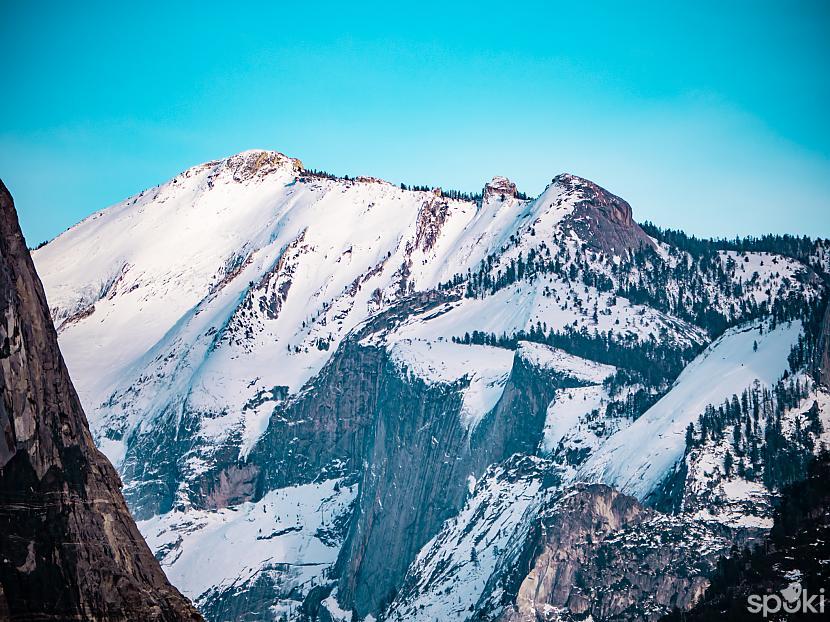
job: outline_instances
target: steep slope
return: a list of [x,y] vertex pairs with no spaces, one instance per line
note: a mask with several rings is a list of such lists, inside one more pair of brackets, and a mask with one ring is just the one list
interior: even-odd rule
[[191,595],[209,619],[251,619],[271,620],[290,615],[300,609],[295,597],[327,583],[326,578],[336,561],[356,491],[356,485],[349,485],[340,480],[328,480],[315,484],[308,484],[271,491],[256,503],[246,502],[234,508],[215,511],[172,512],[138,524],[151,547],[157,551],[170,579],[185,593]]
[[801,331],[800,322],[795,322],[763,331],[763,325],[746,326],[730,330],[685,368],[669,392],[630,426],[609,438],[582,468],[580,477],[587,481],[601,481],[641,499],[646,499],[684,454],[687,427],[701,416],[707,405],[718,404],[754,385],[770,387],[788,370],[787,358]]
[[[399,584],[417,553],[447,520],[460,510],[468,493],[469,480],[479,478],[488,465],[502,461],[517,453],[532,454],[541,435],[547,407],[557,389],[583,385],[583,379],[569,367],[542,364],[536,348],[520,347],[502,370],[506,377],[497,394],[498,398],[484,403],[470,417],[469,396],[479,392],[472,380],[474,367],[455,367],[450,378],[418,377],[410,385],[427,393],[380,393],[379,403],[391,406],[380,408],[368,449],[352,531],[342,554],[346,567],[338,586],[339,598],[353,605],[360,615],[377,611],[392,600]],[[486,364],[498,349],[482,347],[476,358],[478,365]],[[440,362],[453,362],[452,354],[440,355]],[[447,344],[456,350],[469,350],[468,346]],[[391,560],[386,553],[389,549],[397,552]],[[478,418],[481,422],[474,428],[470,423]]]
[[84,414],[64,364],[41,285],[24,242],[10,194],[0,180],[0,340],[0,384],[4,390],[0,408],[0,554],[0,616],[12,620],[201,620],[191,605],[168,582],[135,525],[121,496],[119,476],[93,444]]

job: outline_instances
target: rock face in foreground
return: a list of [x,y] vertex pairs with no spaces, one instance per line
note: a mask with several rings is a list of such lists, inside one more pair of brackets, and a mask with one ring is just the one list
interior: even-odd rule
[[2,392],[0,411],[0,620],[148,620],[157,621],[202,620],[194,608],[167,580],[136,527],[120,491],[120,479],[108,460],[94,447],[85,416],[59,350],[45,297],[21,232],[11,195],[0,181],[0,385]]

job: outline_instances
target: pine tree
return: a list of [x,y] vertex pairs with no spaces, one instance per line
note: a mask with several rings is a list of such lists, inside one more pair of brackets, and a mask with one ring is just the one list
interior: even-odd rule
[[693,446],[694,440],[694,425],[691,423],[689,423],[686,430],[686,436],[685,438],[686,446],[689,447]]
[[724,458],[724,470],[727,477],[731,477],[734,460],[732,454],[728,451],[727,451]]

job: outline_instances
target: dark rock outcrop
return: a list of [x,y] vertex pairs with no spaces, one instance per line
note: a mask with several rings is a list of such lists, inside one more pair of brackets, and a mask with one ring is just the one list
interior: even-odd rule
[[[664,619],[668,621],[704,622],[726,620],[762,620],[762,614],[748,609],[749,597],[778,599],[778,611],[774,602],[770,602],[767,620],[817,620],[826,617],[828,597],[825,593],[830,582],[830,565],[826,560],[830,559],[830,455],[824,453],[815,460],[806,479],[785,489],[768,539],[754,549],[737,552],[722,560],[711,578],[712,586],[691,611],[675,611]],[[812,610],[802,606],[805,601],[811,602]],[[790,611],[783,610],[781,604],[786,604]]]
[[630,251],[636,250],[642,246],[653,246],[652,240],[633,219],[631,206],[624,200],[590,181],[570,174],[560,174],[552,182],[567,190],[580,192],[583,198],[575,203],[573,211],[563,224],[564,228],[574,230],[581,240],[585,241],[591,247],[609,254],[622,255]]
[[517,197],[517,185],[505,177],[499,176],[494,176],[492,180],[485,185],[482,192],[483,202],[492,197],[498,197],[501,201],[508,197]]
[[132,519],[120,491],[120,479],[108,460],[95,448],[82,409],[59,350],[43,289],[25,244],[11,196],[0,181],[0,383],[2,387],[0,451],[0,620],[146,620],[157,621],[202,620],[194,608],[167,580]]
[[419,210],[416,227],[415,247],[425,252],[431,250],[438,240],[449,213],[449,204],[440,197],[440,190],[439,195],[424,202]]
[[[218,173],[228,172],[236,183],[255,178],[261,178],[286,167],[296,173],[302,172],[303,168],[301,161],[295,158],[291,158],[278,152],[261,150],[252,150],[234,155],[221,162],[224,166],[219,168]],[[219,164],[215,162],[210,164]]]

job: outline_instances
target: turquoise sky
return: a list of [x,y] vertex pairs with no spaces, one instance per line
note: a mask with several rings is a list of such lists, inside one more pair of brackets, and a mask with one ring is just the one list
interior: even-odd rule
[[590,178],[630,201],[636,217],[704,236],[788,232],[830,236],[830,2],[664,2],[526,3],[227,3],[168,3],[0,2],[0,176],[13,192],[30,245],[51,237],[90,213],[164,180],[192,165],[249,148],[271,148],[302,159],[307,166],[350,175],[369,174],[393,181],[477,191],[493,174],[507,175],[529,194],[538,194],[556,173],[568,171]]

